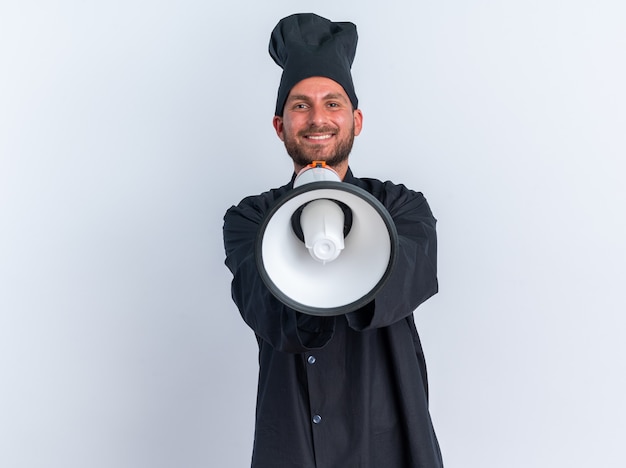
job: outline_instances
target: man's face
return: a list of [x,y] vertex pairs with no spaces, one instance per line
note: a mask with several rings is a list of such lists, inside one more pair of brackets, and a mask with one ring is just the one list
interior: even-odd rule
[[311,77],[301,81],[292,88],[285,104],[283,116],[275,116],[273,123],[278,136],[284,142],[287,152],[291,157],[297,170],[315,161],[324,161],[331,167],[346,166],[355,136],[360,133],[362,126],[362,115],[360,110],[353,110],[352,105],[342,86],[330,79],[323,77]]

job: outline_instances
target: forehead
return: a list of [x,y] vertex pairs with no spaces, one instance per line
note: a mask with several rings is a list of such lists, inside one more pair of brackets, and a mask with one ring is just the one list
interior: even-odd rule
[[323,98],[328,95],[333,95],[334,99],[341,98],[350,101],[344,89],[340,84],[329,78],[323,77],[311,77],[300,81],[292,88],[287,99],[307,97],[311,99],[318,98]]

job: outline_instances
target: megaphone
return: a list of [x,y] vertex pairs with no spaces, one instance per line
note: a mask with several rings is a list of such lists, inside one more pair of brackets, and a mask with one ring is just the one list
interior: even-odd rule
[[333,316],[355,311],[370,302],[388,279],[396,259],[398,238],[396,228],[389,213],[374,196],[357,186],[342,182],[336,172],[319,162],[314,162],[299,173],[294,181],[294,189],[283,196],[272,206],[261,223],[256,242],[256,261],[261,278],[272,294],[287,306],[306,314],[320,316]]

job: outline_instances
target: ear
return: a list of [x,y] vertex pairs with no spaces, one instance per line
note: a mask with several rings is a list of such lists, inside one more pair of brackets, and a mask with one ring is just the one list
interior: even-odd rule
[[353,111],[354,117],[354,135],[357,136],[359,135],[362,129],[363,120],[363,116],[361,110],[357,109]]
[[280,116],[274,116],[273,119],[273,126],[276,132],[278,137],[283,141],[284,141],[284,131],[283,118]]

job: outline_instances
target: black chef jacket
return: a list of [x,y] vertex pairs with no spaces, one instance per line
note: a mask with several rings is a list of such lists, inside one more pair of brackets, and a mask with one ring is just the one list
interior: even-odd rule
[[390,277],[372,302],[357,311],[334,317],[321,317],[306,315],[289,308],[277,300],[264,284],[257,269],[254,249],[257,232],[265,214],[276,200],[293,188],[293,180],[285,186],[242,200],[238,206],[229,208],[224,218],[225,263],[233,274],[232,296],[243,318],[256,334],[259,348],[259,374],[255,433],[252,468],[436,468],[444,466],[429,413],[426,365],[412,313],[416,307],[437,292],[435,219],[423,195],[396,184],[370,179],[357,179],[349,169],[344,182],[356,185],[372,194],[387,208],[395,223],[399,237],[398,257]]

